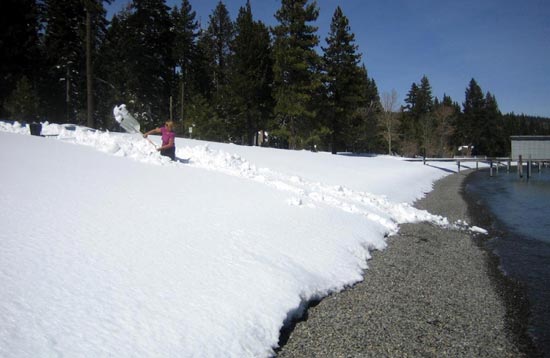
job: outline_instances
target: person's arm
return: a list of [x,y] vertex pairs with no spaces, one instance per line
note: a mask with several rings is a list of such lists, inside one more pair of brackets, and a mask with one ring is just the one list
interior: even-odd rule
[[159,134],[161,133],[161,129],[160,128],[157,128],[153,129],[143,134],[143,137],[146,138],[147,138],[148,135],[153,134]]

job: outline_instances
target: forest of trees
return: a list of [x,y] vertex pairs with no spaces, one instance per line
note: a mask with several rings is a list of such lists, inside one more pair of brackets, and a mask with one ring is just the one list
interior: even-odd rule
[[403,155],[449,156],[456,154],[459,146],[472,145],[477,153],[492,156],[508,155],[510,135],[550,135],[550,119],[501,113],[495,95],[483,91],[474,78],[465,87],[465,96],[461,105],[446,95],[434,98],[428,76],[421,76],[419,83],[412,83],[403,106],[397,104],[397,92],[379,94],[375,80],[370,77],[346,16],[340,7],[335,8],[327,37],[321,41],[315,24],[320,11],[314,0],[281,0],[280,8],[274,15],[277,25],[270,27],[254,18],[250,2],[244,0],[234,22],[222,0],[212,11],[206,23],[200,24],[189,0],[182,0],[181,5],[170,9],[163,0],[134,0],[108,22],[105,9],[109,0],[3,0],[0,4],[0,80],[0,118],[24,121],[70,122],[101,129],[118,130],[111,111],[115,105],[125,103],[146,130],[172,118],[176,123],[178,135],[188,135],[191,126],[195,138],[254,146],[256,133],[260,130],[270,133],[267,145],[281,148],[398,154]]

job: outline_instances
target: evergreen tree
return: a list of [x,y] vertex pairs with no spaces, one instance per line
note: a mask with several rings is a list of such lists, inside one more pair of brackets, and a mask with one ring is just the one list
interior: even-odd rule
[[415,111],[415,115],[418,123],[417,142],[422,151],[424,156],[432,156],[434,155],[437,138],[436,137],[436,123],[432,112],[434,103],[432,93],[431,86],[427,77],[423,76],[420,83]]
[[173,56],[174,40],[173,23],[164,0],[135,0],[113,17],[98,56],[98,73],[96,77],[96,83],[105,100],[99,102],[105,120],[104,125],[108,128],[120,128],[112,119],[112,109],[115,104],[126,103],[129,109],[138,119],[145,128],[154,126],[169,118],[169,101],[172,94],[171,90],[174,86],[174,74],[175,62]]
[[329,35],[326,39],[327,48],[323,48],[324,54],[324,64],[327,82],[326,86],[328,94],[328,100],[332,109],[332,115],[330,121],[332,152],[336,154],[338,149],[352,148],[358,138],[358,129],[353,122],[353,117],[361,102],[361,95],[360,90],[361,84],[360,69],[358,65],[361,55],[357,53],[357,47],[354,43],[354,34],[350,32],[349,22],[339,6],[337,7],[332,18]]
[[82,3],[69,0],[45,0],[45,20],[47,24],[44,35],[44,41],[47,63],[47,70],[49,77],[45,84],[44,98],[48,106],[49,115],[56,121],[80,122],[76,119],[79,109],[85,108],[85,45],[84,41],[86,12]]
[[434,122],[432,112],[434,103],[430,84],[428,78],[424,75],[421,80],[420,85],[413,83],[409,92],[405,100],[406,105],[401,119],[402,143],[404,154],[409,155],[416,155],[420,153],[426,155],[431,149],[433,141],[431,135],[433,132]]
[[209,80],[209,83],[203,83],[207,98],[221,120],[221,128],[213,132],[217,134],[223,133],[223,135],[216,140],[224,141],[228,140],[229,134],[228,135],[229,127],[228,119],[230,115],[231,99],[228,94],[229,63],[229,59],[231,55],[231,45],[234,35],[234,25],[230,18],[229,13],[224,3],[220,1],[209,17],[207,29],[201,34],[199,42],[199,47],[201,58],[200,69],[205,73],[204,80]]
[[397,93],[394,88],[391,93],[385,92],[382,95],[382,111],[381,118],[382,136],[386,143],[388,148],[387,152],[390,156],[393,154],[392,147],[392,143],[395,141],[397,129],[396,127],[397,125],[396,121]]
[[169,13],[169,9],[165,4],[165,0],[133,0],[131,7],[131,12],[127,19],[130,32],[128,40],[128,51],[126,60],[131,72],[128,81],[131,109],[146,127],[156,126],[169,117],[169,100],[174,76],[173,72],[174,64],[172,53],[174,38],[172,30],[173,26]]
[[228,10],[223,2],[219,0],[218,4],[209,18],[208,26],[204,34],[204,40],[207,44],[206,49],[211,68],[213,81],[213,87],[215,92],[221,91],[228,81],[228,61],[231,54],[231,42],[234,36],[234,25],[230,18]]
[[271,87],[273,77],[269,31],[263,23],[254,21],[249,0],[245,7],[241,7],[236,22],[236,36],[232,43],[232,55],[230,63],[230,97],[232,101],[232,112],[230,127],[230,134],[238,143],[240,138],[245,138],[248,145],[254,145],[254,138],[257,131],[266,129],[266,120],[272,110]]
[[193,11],[189,0],[182,0],[182,4],[181,9],[174,9],[172,16],[174,20],[175,32],[174,59],[179,80],[178,89],[172,92],[178,93],[177,100],[177,112],[183,121],[184,115],[185,102],[190,100],[191,94],[195,92],[199,86],[197,84],[197,79],[199,76],[197,67],[198,59],[197,39],[199,32],[199,26],[196,20],[196,13]]
[[199,93],[206,99],[210,100],[215,92],[214,81],[214,73],[212,57],[212,45],[209,37],[206,36],[206,31],[200,29],[197,44],[197,56],[195,65],[197,70],[198,78],[197,84]]
[[452,101],[451,97],[444,94],[441,103],[436,97],[434,101],[433,112],[434,125],[433,150],[433,156],[444,157],[451,157],[454,153],[454,149],[453,138],[455,134],[455,127],[457,118],[460,113],[460,108],[458,104]]
[[465,92],[465,101],[463,104],[463,115],[457,125],[457,129],[462,145],[473,145],[476,152],[480,152],[480,150],[485,148],[479,148],[481,141],[481,125],[483,121],[485,102],[482,90],[475,80],[472,78]]
[[427,77],[424,75],[421,79],[420,85],[417,93],[415,111],[417,116],[419,117],[423,115],[432,111],[433,105],[433,99],[431,86]]
[[129,9],[125,9],[114,15],[108,28],[103,42],[98,52],[97,61],[97,68],[95,78],[95,83],[98,95],[96,102],[99,115],[99,126],[112,130],[120,128],[113,118],[112,111],[114,106],[123,103],[130,103],[136,99],[131,94],[129,83],[133,75],[133,70],[130,66],[130,55],[131,51],[130,44],[130,35],[132,30],[128,19],[131,15]]
[[217,112],[205,98],[199,94],[192,97],[186,111],[186,121],[193,129],[192,137],[194,138],[212,141],[224,141],[227,137],[227,133],[224,122],[220,118]]
[[276,12],[275,17],[279,23],[273,30],[274,36],[274,91],[275,107],[274,111],[278,124],[278,130],[274,133],[281,142],[287,142],[289,147],[293,149],[304,146],[306,138],[310,136],[314,125],[315,112],[312,106],[312,101],[320,85],[320,80],[318,75],[319,57],[315,50],[319,40],[316,34],[317,27],[307,24],[316,20],[319,14],[316,2],[308,3],[308,0],[282,0],[281,8]]
[[101,44],[104,40],[107,21],[105,17],[106,12],[103,6],[103,2],[110,3],[110,0],[84,0],[83,4],[86,12],[86,33],[85,37],[86,53],[86,95],[87,123],[88,127],[93,128],[97,125],[96,120],[98,114],[94,107],[95,99],[97,95],[94,84],[95,80],[96,55]]
[[36,90],[32,86],[29,80],[24,75],[17,83],[15,88],[5,102],[5,109],[11,114],[11,118],[18,121],[34,121],[39,119],[39,97]]
[[480,139],[481,152],[492,157],[503,155],[506,151],[505,147],[506,145],[506,140],[504,137],[502,121],[502,116],[498,107],[496,97],[489,92],[487,92],[485,97],[484,106],[484,118],[482,125]]
[[40,12],[35,0],[2,0],[0,3],[0,84],[0,118],[8,114],[3,105],[7,97],[15,90],[17,83],[25,77],[24,81],[28,82],[35,87],[39,79],[42,68],[39,39],[40,21]]
[[418,91],[418,87],[416,83],[412,83],[411,88],[408,93],[407,96],[404,100],[406,104],[404,108],[406,111],[411,112],[415,111],[415,109],[417,101]]
[[[88,0],[78,2],[67,0],[46,0],[44,4],[45,13],[44,20],[46,24],[44,35],[44,48],[46,60],[46,71],[48,78],[42,81],[42,96],[47,104],[47,111],[53,121],[75,121],[79,123],[87,123],[86,108],[90,106],[90,115],[94,114],[91,99],[94,94],[92,83],[94,60],[97,49],[101,44],[104,38],[106,24],[105,13],[102,3],[110,1]],[[89,45],[88,50],[89,57],[88,68],[86,63],[87,41]],[[85,40],[89,34],[89,41]],[[89,124],[94,125],[92,120]]]
[[130,31],[129,24],[127,19],[130,14],[129,10],[124,10],[119,13],[114,15],[106,31],[105,37],[98,50],[94,78],[94,83],[96,91],[96,110],[98,114],[97,122],[96,126],[112,130],[117,130],[121,127],[113,120],[113,107],[122,103],[130,103],[129,89],[127,84],[128,80],[132,75],[131,70],[128,65],[129,61],[129,54],[128,39]]
[[375,80],[369,77],[364,63],[359,69],[358,77],[360,82],[359,93],[360,100],[358,104],[359,105],[352,117],[352,123],[351,127],[353,135],[353,140],[350,148],[355,152],[364,152],[373,153],[383,150],[383,144],[380,135],[379,117],[383,110],[382,105]]
[[416,83],[412,83],[411,87],[404,101],[406,104],[403,108],[403,114],[401,120],[400,128],[400,132],[402,136],[401,140],[407,148],[406,149],[404,154],[416,154],[416,148],[411,152],[409,146],[413,143],[415,143],[416,133],[416,118],[414,114],[416,111],[416,107],[418,92],[418,87]]

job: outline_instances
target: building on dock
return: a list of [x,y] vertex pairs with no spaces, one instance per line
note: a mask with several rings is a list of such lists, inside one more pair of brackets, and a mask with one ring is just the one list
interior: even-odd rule
[[524,160],[529,159],[546,159],[550,158],[550,136],[511,136],[511,158],[517,159],[521,156]]

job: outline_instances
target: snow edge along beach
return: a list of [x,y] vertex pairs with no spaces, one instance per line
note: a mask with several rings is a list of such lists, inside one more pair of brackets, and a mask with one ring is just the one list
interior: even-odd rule
[[[102,132],[76,126],[43,123],[44,138],[26,136],[28,129],[17,123],[0,124],[2,163],[6,174],[0,193],[2,222],[0,280],[6,289],[0,297],[3,326],[0,332],[1,354],[8,356],[36,356],[58,352],[77,355],[148,356],[168,356],[177,352],[186,356],[271,356],[284,320],[311,299],[317,299],[361,281],[371,251],[385,249],[387,236],[395,234],[403,223],[425,222],[452,230],[479,230],[461,221],[450,223],[446,218],[414,208],[411,204],[431,189],[434,181],[448,174],[452,167],[434,168],[386,156],[368,158],[259,148],[177,139],[177,157],[190,159],[188,164],[174,163],[158,155],[150,143],[135,135]],[[26,148],[12,153],[9,148]],[[132,213],[122,218],[119,212]],[[170,195],[162,195],[164,186]],[[175,225],[157,225],[165,221]]]
[[[280,358],[337,356],[356,357],[414,357],[437,356],[470,357],[539,357],[526,329],[527,321],[526,308],[520,290],[500,270],[493,254],[482,245],[487,236],[445,229],[425,223],[403,224],[398,234],[388,239],[388,249],[374,253],[363,280],[352,287],[324,299],[310,308],[305,321],[298,322],[278,354]],[[444,215],[453,220],[475,218],[479,213],[470,203],[464,192],[464,181],[474,171],[468,171],[444,177],[435,183],[434,189],[414,205]]]

